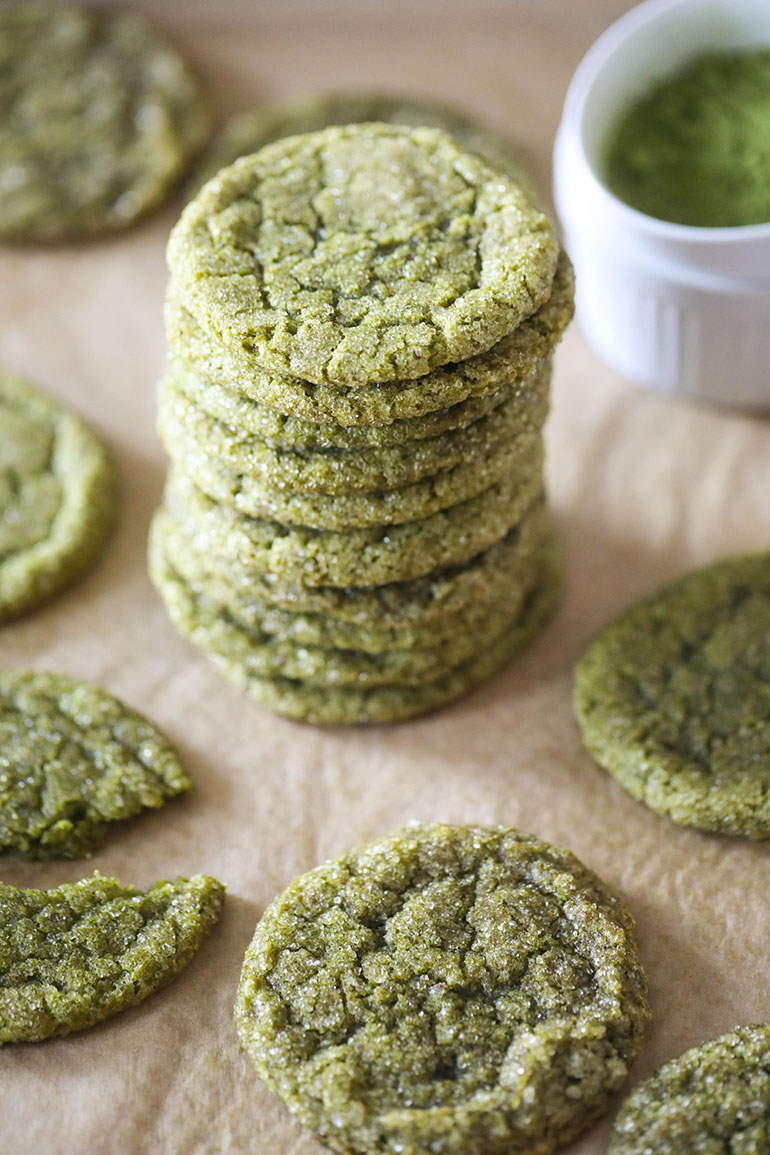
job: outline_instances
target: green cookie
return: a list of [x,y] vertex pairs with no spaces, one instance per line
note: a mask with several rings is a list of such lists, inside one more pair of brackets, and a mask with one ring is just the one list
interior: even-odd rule
[[[452,580],[441,576],[430,585],[423,580],[384,588],[347,590],[344,608],[350,616],[340,617],[340,590],[316,590],[311,612],[293,610],[258,595],[255,582],[230,563],[195,554],[163,510],[155,518],[150,545],[150,571],[168,566],[188,585],[224,607],[236,621],[299,645],[371,652],[431,647],[456,637],[476,637],[496,605],[505,604],[511,608],[511,617],[537,578],[550,524],[543,506],[538,506],[523,519],[507,550],[499,552],[497,571],[490,569],[486,584],[467,581],[464,602],[459,593],[460,577],[470,577],[467,571],[456,578],[455,596],[440,594],[449,589]],[[453,609],[441,612],[442,599]],[[289,605],[302,600],[287,599]]]
[[488,606],[473,632],[457,631],[438,643],[372,652],[307,645],[266,631],[261,622],[250,625],[235,616],[230,606],[211,598],[181,577],[159,550],[150,553],[150,575],[163,600],[172,621],[181,634],[205,651],[217,654],[248,678],[271,678],[277,675],[323,687],[420,686],[446,676],[453,670],[496,641],[519,618],[523,603],[540,576],[543,564],[533,567],[528,584],[520,590],[516,575],[512,575],[512,596]]
[[419,521],[378,528],[336,531],[306,529],[248,517],[209,499],[186,475],[170,472],[164,498],[167,509],[188,535],[194,535],[195,552],[230,560],[231,564],[266,574],[277,585],[321,586],[378,585],[420,577],[439,567],[463,564],[501,539],[522,519],[526,510],[543,495],[542,473],[540,467],[520,476],[508,476],[479,495]]
[[485,454],[462,460],[451,469],[399,488],[328,495],[324,492],[295,493],[278,485],[266,484],[251,472],[233,473],[222,467],[218,461],[181,438],[167,425],[164,432],[164,442],[173,467],[184,472],[208,497],[250,517],[274,520],[286,526],[298,526],[320,530],[344,530],[398,525],[426,519],[438,512],[468,501],[511,474],[520,477],[542,470],[544,453],[541,434],[527,434],[510,442],[502,442]]
[[[160,550],[190,581],[199,583],[217,600],[238,599],[242,607],[250,601],[257,613],[261,604],[266,617],[274,613],[303,616],[356,631],[358,637],[369,635],[374,622],[377,634],[385,633],[388,645],[397,645],[401,637],[411,638],[413,631],[424,628],[439,629],[472,606],[503,597],[510,587],[511,577],[542,544],[548,525],[542,494],[521,514],[521,520],[500,540],[462,564],[438,567],[424,576],[404,581],[372,586],[327,586],[305,587],[277,581],[274,574],[245,567],[235,561],[196,547],[197,535],[186,533],[164,506],[157,510],[150,529],[150,550]],[[310,624],[296,629],[316,630],[320,627]],[[368,649],[370,644],[359,644],[356,648]]]
[[437,680],[417,686],[387,685],[363,689],[346,686],[326,687],[278,675],[264,677],[250,674],[239,660],[234,660],[226,644],[221,650],[214,648],[218,638],[207,631],[207,620],[190,620],[191,636],[218,668],[248,695],[279,714],[315,724],[350,725],[392,723],[427,713],[465,695],[485,681],[531,638],[551,612],[558,594],[559,584],[555,573],[549,570],[527,600],[518,619],[496,640],[468,661]]
[[568,258],[563,252],[559,255],[550,297],[537,311],[485,353],[441,366],[417,380],[403,380],[390,383],[360,384],[353,388],[311,384],[294,377],[263,370],[247,347],[231,341],[224,345],[220,334],[204,328],[185,305],[173,275],[169,282],[165,313],[166,332],[171,352],[193,373],[286,414],[314,423],[333,422],[343,426],[389,425],[393,422],[427,417],[472,398],[485,396],[506,387],[518,388],[549,357],[572,317],[574,305],[574,274]]
[[271,903],[259,923],[245,957],[235,1010],[240,1041],[264,1082],[324,1145],[346,1155],[510,1155],[514,1152],[546,1155],[586,1129],[610,1104],[640,1046],[649,1016],[645,979],[637,951],[632,917],[602,882],[570,853],[511,828],[414,824],[321,865],[297,879]]
[[187,364],[175,357],[168,364],[161,387],[170,382],[174,391],[183,394],[187,401],[215,420],[263,441],[272,448],[294,450],[363,449],[394,446],[439,436],[449,431],[460,430],[489,414],[505,401],[518,401],[523,428],[530,421],[529,412],[533,411],[531,422],[535,424],[541,407],[548,404],[548,389],[537,391],[530,379],[510,386],[504,385],[495,391],[419,417],[393,421],[389,425],[343,426],[330,421],[318,422],[291,417],[204,377]]
[[86,236],[124,228],[162,199],[187,167],[188,161],[207,136],[208,120],[195,78],[173,48],[137,16],[49,4],[5,4],[0,11],[0,237],[14,241],[51,241]]
[[633,795],[676,822],[712,831],[758,839],[770,837],[770,652],[765,642],[770,632],[770,553],[733,558],[690,573],[626,612],[597,635],[578,664],[575,676],[575,708],[585,744],[598,761]]
[[193,788],[174,750],[162,735],[148,720],[99,688],[62,675],[5,670],[0,675],[0,852],[8,850],[32,859],[77,858],[101,846],[110,823],[132,817],[146,807],[159,808],[167,798]]
[[266,370],[314,382],[352,386],[420,377],[451,361],[459,361],[488,350],[550,298],[559,249],[547,218],[512,181],[471,154],[463,153],[449,136],[437,129],[370,124],[332,127],[278,141],[224,169],[188,205],[170,237],[167,262],[196,321],[223,343],[244,346]]
[[87,1028],[142,1001],[176,977],[194,957],[220,914],[224,888],[219,881],[200,875],[171,882],[160,882],[146,892],[121,886],[117,880],[98,875],[50,890],[20,889],[0,883],[0,1043],[37,1041]]
[[439,128],[452,135],[463,149],[480,157],[493,168],[505,173],[535,196],[530,177],[525,168],[518,149],[508,137],[488,127],[456,108],[420,98],[368,92],[341,91],[322,94],[318,97],[239,113],[229,120],[209,147],[190,184],[190,194],[194,195],[207,180],[242,156],[258,152],[267,144],[286,137],[313,132],[329,126],[374,122]]
[[0,580],[0,622],[24,613],[74,581],[91,566],[101,552],[113,520],[115,499],[112,470],[103,446],[84,422],[19,379],[0,371]]
[[213,419],[175,384],[174,377],[167,374],[161,384],[159,399],[158,430],[168,452],[195,478],[199,461],[205,474],[218,476],[218,494],[226,474],[242,474],[245,487],[287,490],[293,494],[316,492],[329,496],[401,488],[470,463],[488,461],[502,446],[542,428],[547,415],[550,362],[539,372],[536,392],[541,404],[538,412],[530,405],[526,424],[522,425],[521,395],[515,391],[492,411],[466,427],[429,438],[387,446],[358,447],[351,449],[278,449],[238,428]]
[[692,1049],[662,1066],[634,1089],[621,1106],[610,1137],[608,1155],[708,1155],[724,1152],[730,1155],[765,1155],[770,1149],[770,1024],[743,1027]]

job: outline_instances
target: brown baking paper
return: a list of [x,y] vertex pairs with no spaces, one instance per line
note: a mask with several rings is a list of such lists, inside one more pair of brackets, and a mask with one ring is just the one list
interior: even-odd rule
[[[766,930],[770,874],[768,848],[681,829],[630,799],[583,751],[570,707],[572,666],[592,632],[632,601],[694,565],[734,552],[769,546],[770,432],[767,421],[677,402],[638,390],[601,365],[573,326],[557,355],[548,441],[548,480],[566,565],[565,593],[557,614],[531,645],[481,691],[433,716],[391,728],[326,731],[282,720],[242,697],[171,626],[145,572],[147,524],[161,492],[165,462],[154,431],[155,385],[163,363],[164,244],[180,201],[124,236],[76,248],[0,250],[0,364],[25,374],[90,419],[111,445],[120,476],[120,523],[100,565],[79,585],[43,609],[0,630],[3,664],[64,672],[95,681],[149,715],[179,746],[197,792],[121,828],[89,862],[39,864],[0,859],[0,878],[14,885],[52,886],[97,870],[143,888],[160,878],[206,871],[228,884],[224,916],[198,957],[170,987],[105,1024],[60,1040],[0,1050],[0,1150],[10,1153],[319,1155],[320,1149],[260,1084],[237,1046],[231,1011],[243,953],[265,904],[299,872],[413,819],[512,824],[571,849],[610,884],[634,912],[654,1019],[630,1084],[688,1046],[744,1023],[770,1018]],[[149,8],[197,62],[222,116],[245,106],[335,86],[362,85],[443,97],[476,111],[521,141],[544,185],[564,91],[578,60],[601,29],[630,5],[614,0],[387,4],[373,2],[208,4],[201,2]],[[606,1146],[607,1120],[569,1148],[573,1155],[599,1155]]]

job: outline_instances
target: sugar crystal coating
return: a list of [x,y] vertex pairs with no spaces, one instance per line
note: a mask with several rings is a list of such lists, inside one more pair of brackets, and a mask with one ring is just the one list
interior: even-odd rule
[[194,957],[219,916],[225,888],[215,879],[200,875],[158,883],[145,893],[98,874],[51,890],[21,889],[0,883],[0,1043],[37,1041],[89,1027],[143,1000],[175,978]]
[[9,669],[0,671],[0,849],[35,859],[80,857],[101,846],[111,822],[128,819],[148,807],[157,808],[168,798],[193,788],[172,746],[150,721],[100,688],[62,675]]
[[743,1027],[693,1048],[662,1066],[638,1085],[623,1103],[614,1124],[608,1148],[608,1155],[719,1155],[766,1155],[770,1144],[770,1025],[763,1024]]
[[261,1076],[307,1127],[334,1150],[362,1155],[375,1152],[405,1155],[507,1155],[514,1150],[548,1152],[586,1127],[608,1104],[638,1050],[648,1016],[645,982],[636,951],[631,917],[605,887],[570,854],[510,828],[413,825],[323,865],[297,879],[266,910],[247,952],[235,1010],[240,1039]]
[[575,709],[586,746],[601,764],[635,797],[677,822],[706,830],[761,839],[770,837],[770,653],[766,641],[770,627],[770,554],[731,558],[687,574],[620,616],[596,635],[575,669]]
[[317,383],[352,385],[421,377],[441,365],[486,351],[549,299],[559,250],[548,219],[511,180],[460,149],[439,129],[371,124],[332,127],[279,141],[221,171],[186,208],[169,241],[168,262],[197,321],[229,343],[246,347],[263,368]]

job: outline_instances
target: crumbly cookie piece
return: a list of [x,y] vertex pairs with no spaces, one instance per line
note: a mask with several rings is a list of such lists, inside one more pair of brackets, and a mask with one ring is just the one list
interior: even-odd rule
[[528,190],[533,199],[538,196],[518,148],[507,136],[489,127],[457,108],[442,103],[410,96],[349,90],[328,92],[312,98],[241,112],[228,120],[208,148],[190,183],[190,194],[194,195],[207,180],[242,156],[258,152],[266,145],[289,136],[310,133],[329,126],[374,122],[439,128],[452,135],[464,150],[478,156]]
[[111,822],[128,819],[147,807],[158,808],[168,798],[193,788],[172,746],[147,719],[101,689],[58,674],[3,669],[0,674],[0,851],[10,851],[32,859],[77,858],[101,846]]
[[633,796],[677,822],[706,830],[760,839],[770,836],[770,653],[765,643],[770,627],[770,554],[736,557],[690,573],[620,616],[592,641],[576,668],[574,702],[584,741],[591,753]]
[[421,577],[440,567],[457,565],[466,562],[504,537],[543,492],[542,464],[539,460],[528,473],[507,476],[477,496],[422,520],[397,525],[339,531],[284,526],[277,522],[248,517],[207,497],[183,472],[170,471],[164,493],[165,508],[193,539],[195,552],[229,559],[234,566],[265,574],[273,584],[309,587],[379,585]]
[[289,416],[316,423],[333,422],[343,426],[386,426],[395,421],[422,419],[473,397],[482,397],[505,386],[517,387],[551,354],[572,317],[574,308],[574,276],[570,260],[563,251],[559,255],[548,301],[489,350],[459,362],[449,362],[416,380],[405,380],[352,387],[308,383],[296,377],[262,369],[249,348],[237,342],[224,343],[220,334],[208,330],[191,314],[173,274],[169,280],[165,311],[166,334],[172,354],[193,372]]
[[548,410],[548,379],[551,365],[543,366],[534,392],[541,404],[528,406],[523,417],[520,392],[514,391],[487,414],[463,428],[450,430],[437,436],[386,446],[358,446],[354,448],[276,448],[240,427],[217,420],[191,399],[168,373],[161,384],[158,401],[158,432],[169,455],[184,463],[188,472],[195,478],[197,461],[201,460],[207,473],[245,475],[251,488],[282,489],[295,494],[317,492],[328,496],[402,488],[469,463],[485,461],[503,446],[542,429]]
[[175,50],[137,15],[88,10],[78,7],[38,3],[6,5],[0,9],[0,236],[6,240],[49,242],[123,229],[164,197],[208,134],[208,119],[195,78]]
[[295,880],[266,910],[246,954],[235,1011],[239,1037],[260,1075],[305,1126],[333,1150],[358,1155],[425,1155],[508,1155],[513,1151],[550,1152],[587,1127],[608,1105],[638,1051],[648,1018],[645,980],[636,949],[631,916],[601,882],[571,854],[511,828],[414,824],[329,862]]
[[544,304],[551,294],[559,248],[547,218],[512,181],[471,154],[463,153],[448,135],[434,128],[370,124],[335,127],[281,140],[221,171],[187,206],[170,237],[167,260],[190,311],[221,342],[245,347],[266,370],[313,382],[349,386],[421,377],[442,365],[485,352]]
[[222,643],[219,628],[209,629],[209,619],[190,619],[190,635],[215,665],[247,695],[276,712],[296,720],[325,725],[365,725],[397,722],[429,712],[465,695],[485,681],[534,635],[554,608],[560,587],[558,566],[554,557],[546,555],[540,579],[523,605],[519,615],[505,632],[483,650],[435,681],[409,686],[390,684],[361,688],[350,686],[320,686],[313,683],[280,675],[262,676],[250,672],[237,654],[234,661],[229,641]]
[[770,1147],[770,1024],[740,1027],[730,1033],[691,1049],[661,1067],[636,1087],[621,1106],[610,1137],[608,1155],[700,1155],[707,1153],[731,1155],[765,1155]]
[[0,1043],[37,1041],[89,1027],[143,1000],[175,978],[194,957],[219,916],[225,888],[215,879],[200,875],[158,883],[145,893],[97,874],[90,878],[49,890],[20,889],[0,883]]
[[[507,550],[500,550],[497,572],[490,562],[487,574],[474,582],[470,572],[456,576],[456,589],[450,593],[451,575],[441,574],[428,582],[403,583],[398,591],[394,588],[348,589],[341,608],[341,590],[317,591],[305,610],[295,608],[303,604],[299,596],[278,603],[269,597],[264,585],[224,560],[193,554],[190,545],[169,518],[156,517],[149,544],[150,572],[167,563],[185,583],[222,605],[237,621],[299,645],[364,651],[368,653],[435,646],[456,636],[474,637],[495,606],[504,603],[515,613],[514,600],[520,605],[540,570],[542,552],[549,537],[549,520],[541,504],[523,519]],[[467,590],[460,589],[464,576]]]
[[114,518],[115,490],[112,468],[102,444],[82,420],[17,377],[0,371],[0,590],[0,622],[19,615],[63,589],[89,568],[101,551]]
[[313,587],[278,581],[272,572],[240,565],[235,559],[201,547],[201,539],[193,532],[188,532],[164,506],[157,510],[150,529],[150,550],[159,549],[185,577],[206,587],[212,596],[226,603],[228,595],[263,605],[267,617],[274,611],[315,617],[367,633],[374,622],[378,631],[386,632],[394,645],[400,636],[410,637],[412,629],[428,626],[435,629],[438,623],[466,610],[468,606],[503,597],[510,586],[511,576],[540,545],[548,531],[545,504],[541,493],[523,512],[519,521],[498,541],[466,562],[438,567],[415,579],[378,585],[320,585]]

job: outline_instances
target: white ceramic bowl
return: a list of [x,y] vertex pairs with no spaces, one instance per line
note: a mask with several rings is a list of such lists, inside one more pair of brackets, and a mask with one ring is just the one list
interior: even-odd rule
[[678,225],[652,218],[624,204],[607,189],[601,177],[602,151],[619,112],[658,79],[674,73],[702,51],[770,46],[770,0],[647,0],[610,27],[592,47],[577,69],[568,91],[554,149],[554,196],[567,247],[576,268],[578,322],[592,346],[610,365],[641,385],[722,403],[770,410],[770,224],[731,228],[703,228]]

